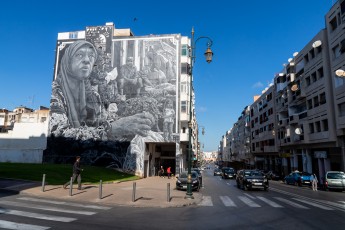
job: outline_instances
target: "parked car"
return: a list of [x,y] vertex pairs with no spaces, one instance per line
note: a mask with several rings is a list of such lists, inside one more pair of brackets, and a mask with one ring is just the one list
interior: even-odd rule
[[219,168],[215,168],[214,171],[214,176],[220,176],[221,174],[221,170]]
[[305,172],[293,171],[295,172],[291,172],[289,175],[285,176],[284,180],[286,184],[291,184],[300,186],[305,185],[311,185],[310,176],[312,175],[309,173]]
[[239,170],[236,177],[236,183],[238,188],[242,188],[244,190],[249,190],[257,188],[259,189],[263,189],[267,191],[269,187],[269,183],[267,178],[266,177],[262,172],[255,170]]
[[190,170],[197,172],[198,174],[200,185],[201,188],[202,186],[202,174],[200,169],[198,168],[193,168]]
[[[187,189],[188,171],[184,171],[177,177],[176,184],[176,189],[181,190],[185,190]],[[191,176],[192,184],[191,182],[192,190],[200,191],[200,185],[198,173],[194,171],[191,171]]]
[[281,177],[279,173],[275,171],[269,171],[266,175],[269,180],[280,180]]
[[338,190],[345,191],[345,173],[340,171],[328,171],[327,173],[326,171],[325,182],[325,186],[326,190]]
[[236,173],[234,168],[228,167],[223,167],[221,170],[221,175],[223,179],[234,179],[236,177]]

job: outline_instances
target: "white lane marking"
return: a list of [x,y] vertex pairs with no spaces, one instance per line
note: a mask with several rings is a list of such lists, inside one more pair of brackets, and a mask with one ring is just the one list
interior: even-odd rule
[[250,195],[246,193],[243,194],[245,195],[252,199],[257,199],[255,197]]
[[249,206],[252,207],[262,207],[248,198],[249,197],[243,196],[239,196],[238,198],[243,202]]
[[63,222],[71,222],[77,220],[76,218],[61,217],[57,216],[50,215],[38,213],[28,212],[23,211],[15,210],[4,209],[0,208],[0,214],[7,214],[11,215],[22,216],[32,218],[47,220]]
[[202,201],[197,205],[202,206],[213,206],[213,202],[212,201],[211,196],[203,196]]
[[38,225],[20,224],[21,223],[12,222],[8,221],[0,220],[0,228],[10,229],[15,230],[45,230],[50,228],[51,227],[38,226]]
[[84,215],[93,215],[97,213],[95,212],[84,211],[78,210],[71,210],[59,208],[51,207],[50,206],[36,205],[22,203],[16,202],[7,201],[3,201],[0,203],[13,206],[30,208],[34,209],[38,209],[50,211],[60,212],[77,214]]
[[298,201],[299,201],[303,203],[305,203],[312,206],[320,208],[326,210],[334,210],[334,209],[323,206],[312,202],[296,198],[291,198]]
[[107,210],[111,209],[111,207],[101,206],[91,205],[87,205],[75,203],[66,202],[62,201],[58,201],[48,200],[34,198],[22,197],[18,198],[17,199],[28,201],[40,202],[53,204],[66,205],[76,207],[88,208],[97,209]]
[[282,208],[284,207],[278,204],[273,201],[269,200],[264,197],[257,196],[259,197],[256,197],[266,203],[275,208]]
[[292,206],[296,208],[304,209],[308,209],[310,208],[301,205],[292,201],[282,198],[278,197],[273,197],[276,199],[282,202]]
[[220,196],[220,198],[224,205],[228,207],[230,206],[232,207],[236,207],[237,205],[227,196]]

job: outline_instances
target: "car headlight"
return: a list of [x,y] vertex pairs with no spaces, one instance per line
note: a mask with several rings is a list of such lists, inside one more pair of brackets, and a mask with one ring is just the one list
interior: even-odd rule
[[198,182],[198,180],[193,180],[192,183],[194,184]]
[[179,184],[182,182],[179,180],[175,181]]
[[264,179],[265,184],[267,182],[269,181],[266,179]]
[[246,179],[246,181],[251,182],[252,182],[252,179]]

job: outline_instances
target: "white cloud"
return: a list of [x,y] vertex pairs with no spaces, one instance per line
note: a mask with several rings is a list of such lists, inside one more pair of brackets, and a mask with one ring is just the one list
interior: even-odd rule
[[252,87],[253,88],[259,88],[263,87],[263,84],[260,82],[255,83]]

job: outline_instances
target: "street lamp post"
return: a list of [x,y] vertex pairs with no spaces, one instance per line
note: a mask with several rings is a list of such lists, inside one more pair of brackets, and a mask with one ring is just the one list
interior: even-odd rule
[[192,191],[192,177],[191,173],[192,163],[192,132],[193,128],[192,117],[193,119],[192,112],[192,104],[193,96],[192,98],[193,84],[193,68],[196,56],[195,54],[196,44],[200,39],[205,39],[203,38],[208,39],[206,52],[204,53],[206,60],[207,63],[210,63],[212,60],[213,52],[211,51],[211,47],[213,43],[211,39],[210,38],[205,36],[201,36],[194,40],[194,28],[192,28],[191,35],[190,59],[191,60],[190,67],[190,73],[189,71],[190,77],[190,98],[189,115],[190,113],[188,126],[189,128],[189,136],[188,157],[188,173],[187,186],[187,190],[185,198],[190,199],[194,199]]

